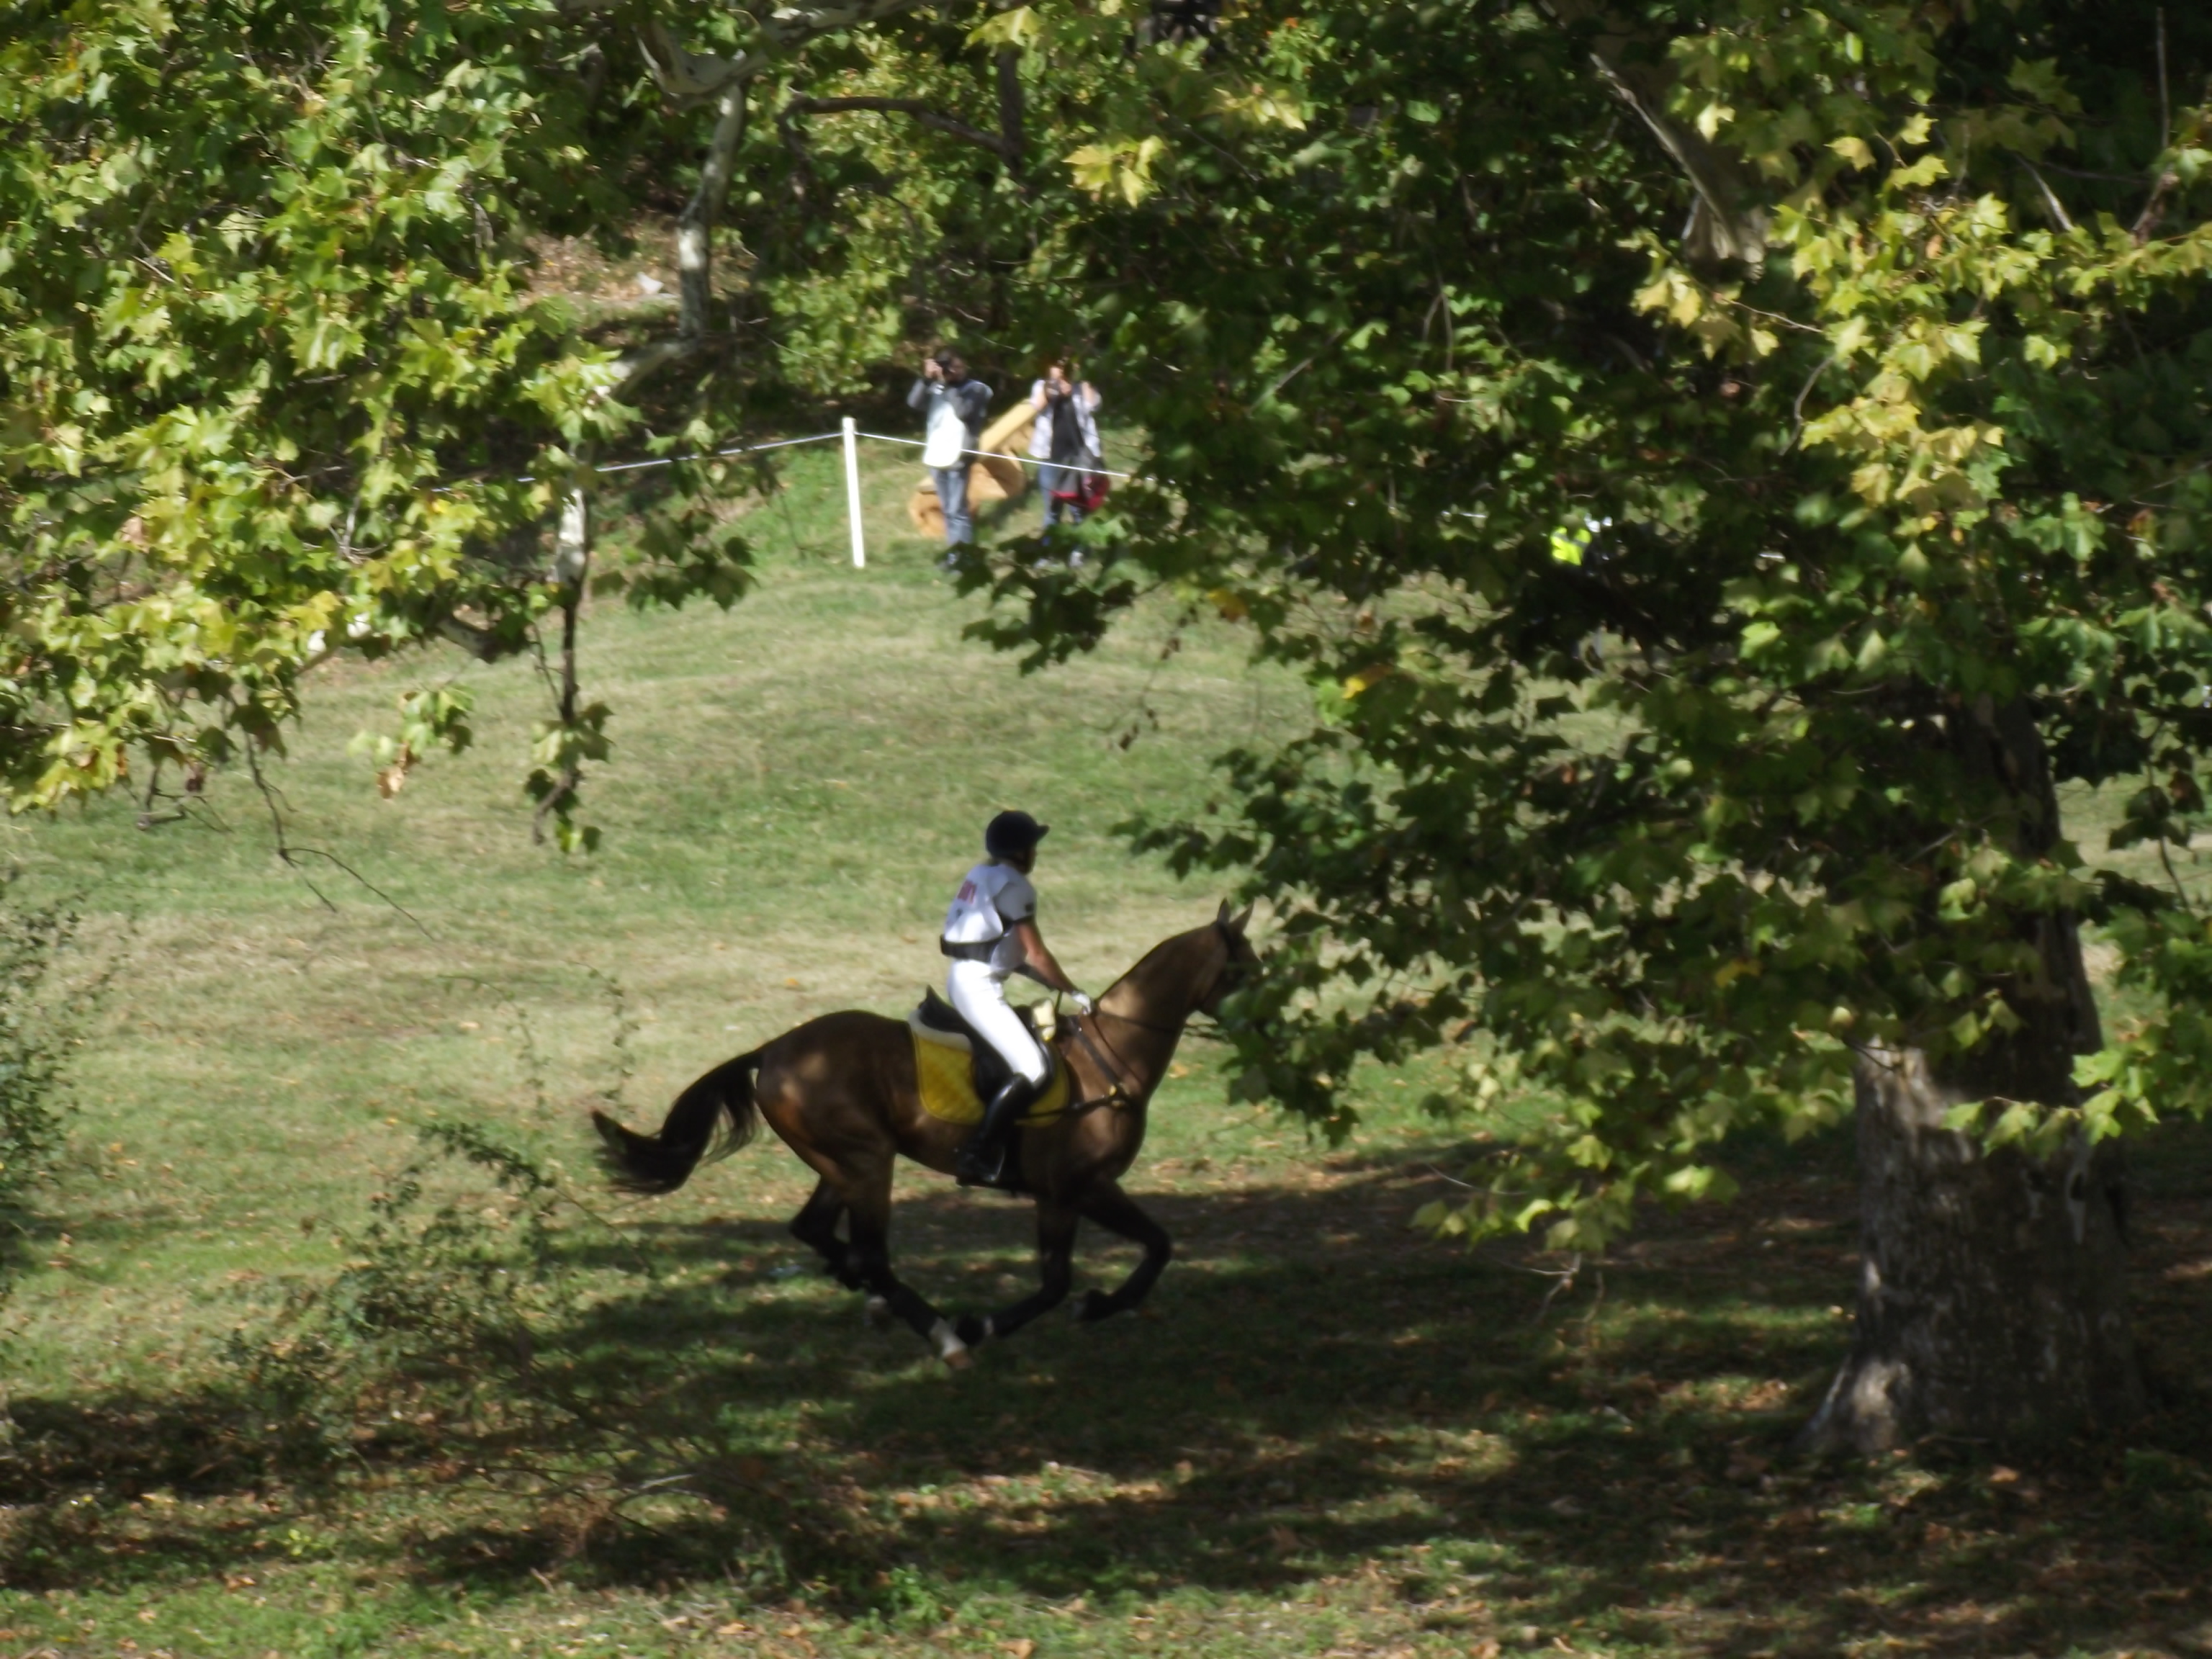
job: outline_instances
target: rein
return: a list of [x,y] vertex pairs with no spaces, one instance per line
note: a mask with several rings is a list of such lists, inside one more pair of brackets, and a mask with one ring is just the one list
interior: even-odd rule
[[1217,920],[1215,926],[1231,945],[1231,963],[1217,972],[1213,983],[1194,1000],[1192,1012],[1176,1024],[1152,1021],[1095,1006],[1088,1023],[1097,1030],[1096,1042],[1085,1024],[1085,1017],[1077,1013],[1069,1021],[1076,1039],[1108,1079],[1109,1091],[1098,1103],[1115,1105],[1135,1101],[1130,1081],[1133,1072],[1104,1033],[1102,1022],[1109,1018],[1146,1031],[1175,1037],[1210,1035],[1189,1030],[1189,1022],[1200,1006],[1212,999],[1221,989],[1224,980],[1235,971],[1233,937],[1227,927]]
[[[1134,1099],[1129,1083],[1129,1069],[1125,1062],[1115,1065],[1121,1059],[1101,1030],[1097,1043],[1086,1029],[1082,1016],[1077,1015],[1071,1020],[1071,1027],[1077,1039],[1106,1077],[1109,1087],[1103,1103],[1113,1105]],[[1099,1048],[1102,1042],[1113,1055],[1112,1061]],[[1097,1024],[1098,1016],[1096,1012],[1090,1018],[1092,1024]],[[1164,1027],[1151,1027],[1155,1030],[1169,1030]]]

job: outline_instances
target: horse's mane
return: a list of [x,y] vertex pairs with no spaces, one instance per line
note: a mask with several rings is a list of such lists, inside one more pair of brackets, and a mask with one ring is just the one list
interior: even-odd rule
[[1175,947],[1184,945],[1215,924],[1209,923],[1166,938],[1155,944],[1127,969],[1108,986],[1102,995],[1111,993],[1115,988],[1136,979],[1154,959]]

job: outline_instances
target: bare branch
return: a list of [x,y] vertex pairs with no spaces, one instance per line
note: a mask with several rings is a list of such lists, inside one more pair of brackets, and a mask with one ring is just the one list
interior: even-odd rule
[[2064,207],[2042,174],[2025,155],[2014,157],[2034,182],[2041,194],[2046,207],[2059,228],[2063,232],[2071,233],[2075,228]]

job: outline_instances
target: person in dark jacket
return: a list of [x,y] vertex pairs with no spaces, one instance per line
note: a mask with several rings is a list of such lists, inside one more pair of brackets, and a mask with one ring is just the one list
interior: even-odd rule
[[949,547],[973,542],[973,515],[967,497],[967,477],[972,458],[966,452],[976,450],[992,395],[990,386],[969,377],[966,362],[956,353],[948,352],[928,359],[908,395],[909,407],[926,411],[924,465],[930,471],[944,515],[945,542]]

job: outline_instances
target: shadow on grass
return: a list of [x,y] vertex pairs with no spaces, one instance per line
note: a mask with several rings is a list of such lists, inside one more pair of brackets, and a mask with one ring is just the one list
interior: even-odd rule
[[[2143,1425],[2126,1449],[2087,1445],[2015,1471],[1977,1448],[1942,1447],[1874,1468],[1796,1462],[1788,1441],[1844,1348],[1853,1231],[1848,1165],[1834,1143],[1784,1152],[1750,1148],[1746,1195],[1729,1211],[1664,1218],[1542,1310],[1549,1282],[1507,1254],[1477,1263],[1406,1232],[1423,1176],[1346,1162],[1312,1184],[1143,1200],[1178,1240],[1179,1258],[1143,1315],[1090,1328],[1046,1322],[948,1374],[907,1334],[866,1331],[850,1296],[788,1273],[805,1256],[773,1221],[640,1226],[665,1276],[656,1288],[605,1302],[547,1340],[563,1395],[647,1451],[629,1474],[684,1479],[633,1504],[538,1486],[505,1509],[470,1498],[394,1552],[422,1576],[526,1595],[542,1574],[645,1585],[715,1578],[774,1555],[825,1605],[878,1609],[895,1574],[951,1607],[974,1595],[1150,1601],[1178,1589],[1268,1597],[1383,1592],[1432,1630],[1692,1645],[1718,1653],[1827,1652],[1878,1631],[1945,1654],[2141,1642],[2204,1620],[2200,1565],[2212,1539],[2212,1448],[2201,1400]],[[16,1408],[22,1444],[80,1447],[46,1471],[118,1498],[150,1486],[249,1493],[271,1475],[250,1458],[251,1424],[210,1438],[189,1400],[123,1410],[29,1401]],[[988,1308],[1027,1290],[1023,1212],[940,1188],[908,1191],[896,1224],[902,1273],[948,1308]],[[2148,1338],[2183,1375],[2202,1375],[2212,1278],[2179,1270],[2212,1252],[2193,1182],[2148,1204],[2142,1257]],[[10,1546],[15,1568],[100,1578],[204,1572],[222,1564],[228,1534],[170,1526],[118,1553],[91,1533],[57,1546],[48,1524],[43,1569]],[[529,1449],[487,1440],[405,1454],[480,1495],[487,1469]],[[1082,1261],[1107,1281],[1127,1267],[1087,1231]]]

